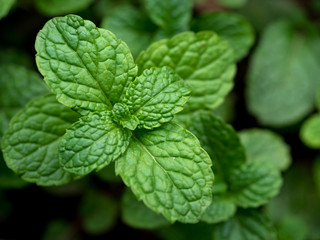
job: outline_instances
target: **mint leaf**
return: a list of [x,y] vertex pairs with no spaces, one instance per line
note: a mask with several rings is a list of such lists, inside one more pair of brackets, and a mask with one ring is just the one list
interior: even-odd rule
[[210,13],[201,15],[193,20],[192,29],[196,31],[207,30],[211,30],[217,33],[221,37],[228,42],[230,46],[234,51],[234,56],[236,61],[238,61],[248,54],[249,50],[254,42],[254,31],[252,27],[248,21],[242,16],[237,14],[225,12],[218,12],[216,13]]
[[16,0],[0,0],[0,19],[6,16],[9,12],[11,8],[14,4]]
[[199,143],[195,136],[178,125],[171,123],[167,123],[152,131],[141,131],[134,134],[126,152],[116,161],[116,173],[121,176],[126,185],[130,187],[139,200],[143,200],[146,205],[157,213],[162,213],[170,222],[179,221],[186,223],[193,223],[198,222],[200,217],[211,202],[212,196],[212,188],[214,176],[211,170],[211,160],[205,151],[201,148]]
[[247,162],[258,162],[261,164],[268,164],[273,167],[279,170],[284,170],[288,168],[291,162],[290,149],[288,145],[284,141],[282,137],[275,133],[269,130],[261,129],[250,129],[239,132],[239,136],[244,147],[246,151]]
[[202,214],[201,220],[209,224],[215,224],[226,220],[233,216],[235,213],[237,208],[235,204],[232,199],[224,196],[214,195],[213,198],[211,205],[209,206],[203,215]]
[[6,129],[8,128],[10,120],[14,115],[19,110],[32,99],[35,97],[48,93],[48,89],[37,73],[22,66],[13,64],[5,64],[0,66],[0,128],[0,140]]
[[193,0],[185,0],[182,4],[180,0],[144,0],[145,6],[150,17],[153,22],[166,31],[168,35],[172,35],[179,32],[185,31],[188,29],[188,25],[191,18],[192,12]]
[[238,206],[246,208],[251,207],[257,207],[265,204],[273,197],[278,193],[282,184],[282,179],[280,174],[278,170],[267,165],[264,165],[258,162],[251,162],[243,165],[238,169],[234,170],[233,174],[230,178],[230,190],[231,194],[235,199],[235,201]]
[[171,121],[174,115],[182,110],[190,95],[190,89],[185,84],[183,80],[171,69],[167,67],[160,68],[152,68],[146,70],[129,85],[125,96],[122,102],[126,104],[130,110],[131,114],[138,118],[142,128],[151,129],[161,126],[161,124]]
[[249,71],[246,95],[247,99],[248,109],[262,124],[266,125],[279,127],[293,124],[300,120],[305,116],[313,109],[315,96],[318,83],[319,69],[313,49],[310,47],[310,43],[319,36],[308,30],[314,26],[305,26],[304,29],[295,27],[292,23],[285,21],[279,21],[269,26],[262,35],[262,39],[255,52],[251,61]]
[[113,122],[110,112],[105,113],[101,112],[101,113],[96,112],[82,117],[68,129],[66,133],[61,140],[59,149],[60,153],[60,163],[66,171],[80,175],[84,175],[89,173],[95,169],[98,171],[108,165],[112,161],[116,160],[127,148],[131,135],[130,131],[119,126]]
[[196,135],[200,142],[202,147],[207,151],[213,160],[213,164],[214,172],[218,173],[222,178],[222,180],[228,180],[231,176],[234,169],[238,169],[246,160],[245,151],[235,130],[231,126],[227,124],[222,120],[216,117],[212,113],[205,111],[198,111],[190,115],[189,122],[184,122],[184,126],[189,130]]
[[115,225],[117,217],[118,208],[117,204],[114,199],[113,199],[107,195],[95,192],[90,192],[85,195],[80,204],[79,212],[82,219],[82,224],[85,230],[88,234],[95,235],[103,234],[109,230]]
[[35,5],[38,11],[42,13],[47,16],[51,16],[62,15],[72,13],[74,13],[87,9],[89,5],[94,1],[92,0],[41,0],[35,0]]
[[140,122],[137,116],[132,116],[130,112],[129,107],[125,104],[120,103],[116,103],[113,108],[112,112],[113,118],[114,121],[118,123],[124,127],[129,129],[130,130],[134,131]]
[[36,57],[37,65],[45,80],[57,97],[58,101],[69,107],[73,108],[83,114],[90,112],[111,110],[113,104],[119,102],[122,98],[128,85],[137,74],[137,69],[130,51],[124,42],[118,39],[110,32],[104,29],[98,28],[91,22],[74,15],[67,15],[69,16],[55,18],[46,23],[44,27],[38,34],[35,45],[37,53]]
[[143,204],[143,202],[139,202],[130,190],[127,188],[123,195],[122,200],[122,218],[123,222],[134,228],[143,229],[154,229],[168,225],[170,223],[161,215],[157,214]]
[[277,239],[275,230],[271,222],[261,210],[255,209],[239,209],[235,217],[231,219],[224,223],[219,224],[214,226],[213,237],[215,239],[233,240],[235,239],[258,240],[273,240]]
[[62,169],[59,164],[58,147],[61,138],[69,126],[79,118],[78,114],[57,102],[53,95],[48,95],[36,98],[29,103],[25,108],[17,113],[11,120],[9,128],[3,137],[2,146],[5,162],[16,174],[20,175],[23,180],[35,183],[42,186],[59,185],[66,183],[73,179],[73,176]]
[[152,42],[155,36],[155,30],[157,27],[150,20],[146,14],[142,9],[137,9],[130,5],[121,5],[105,16],[103,20],[101,26],[106,29],[113,32],[116,36],[126,42],[130,49],[134,57],[137,57],[140,52],[148,47]]
[[320,114],[318,113],[319,114],[315,114],[307,119],[303,124],[300,131],[300,137],[304,144],[311,148],[320,149]]
[[140,74],[144,70],[153,67],[158,67],[167,66],[173,68],[176,73],[191,87],[192,91],[190,99],[184,108],[184,112],[188,112],[200,109],[213,109],[220,105],[227,94],[231,89],[233,85],[233,78],[235,70],[233,51],[227,43],[216,34],[210,31],[197,32],[199,33],[188,32],[179,34],[168,40],[162,40],[153,44],[145,51],[141,53],[137,60]]

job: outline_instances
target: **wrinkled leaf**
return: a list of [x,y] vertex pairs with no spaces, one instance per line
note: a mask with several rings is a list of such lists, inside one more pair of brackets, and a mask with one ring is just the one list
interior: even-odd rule
[[4,156],[7,166],[13,170],[16,174],[20,175],[23,180],[35,183],[42,186],[59,185],[64,184],[72,180],[73,176],[61,168],[59,162],[58,149],[59,143],[67,128],[79,118],[78,114],[57,102],[53,95],[48,95],[36,98],[29,103],[25,108],[17,113],[12,119],[8,130],[3,137],[2,146]]
[[200,147],[200,143],[190,132],[175,124],[171,123],[167,123],[156,129],[151,131],[143,131],[135,133],[126,152],[116,162],[116,173],[120,175],[127,186],[131,187],[133,192],[139,200],[143,200],[146,205],[157,213],[162,213],[170,222],[179,221],[186,223],[193,223],[198,222],[200,217],[211,202],[212,196],[212,188],[214,176],[211,170],[211,160],[205,151]]
[[60,163],[66,171],[80,175],[84,175],[89,173],[95,169],[99,170],[105,167],[112,161],[116,160],[127,148],[131,135],[130,131],[119,126],[113,122],[109,112],[107,113],[100,113],[96,112],[80,118],[78,122],[74,123],[71,127],[67,129],[66,134],[62,137],[59,148]]
[[184,108],[184,112],[188,112],[197,109],[213,109],[220,105],[227,94],[231,89],[233,85],[233,77],[235,73],[235,69],[233,52],[230,46],[214,32],[208,31],[204,31],[199,33],[187,32],[179,34],[170,39],[160,41],[153,44],[145,51],[140,54],[137,60],[140,72],[151,67],[159,67],[166,66],[170,67],[191,87],[192,91],[190,99]]
[[104,29],[97,28],[93,23],[78,16],[72,15],[54,18],[45,24],[44,28],[39,32],[35,44],[37,53],[36,58],[37,65],[45,80],[57,97],[58,101],[84,114],[88,113],[88,111],[102,111],[111,110],[114,103],[119,102],[122,98],[128,85],[137,73],[137,69],[130,51],[125,43],[115,37],[114,34]]

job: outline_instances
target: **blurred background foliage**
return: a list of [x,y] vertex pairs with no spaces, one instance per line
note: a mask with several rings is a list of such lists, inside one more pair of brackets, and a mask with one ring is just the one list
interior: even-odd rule
[[[170,225],[163,217],[152,212],[134,197],[114,173],[114,165],[79,180],[60,187],[38,187],[23,181],[7,168],[0,152],[0,239],[120,239],[128,236],[132,239],[224,239],[237,240],[245,239],[316,240],[320,239],[320,122],[319,112],[320,100],[320,0],[314,0],[159,0],[0,0],[0,139],[7,127],[11,117],[31,99],[48,91],[41,83],[41,79],[34,62],[34,42],[37,33],[51,17],[73,13],[77,14],[113,32],[127,43],[135,58],[152,43],[184,31],[213,30],[226,40],[234,50],[237,67],[233,90],[219,107],[212,111],[235,128],[245,149],[248,162],[258,162],[262,165],[274,165],[278,172],[282,171],[283,185],[279,194],[264,207],[246,210],[229,206],[223,194],[216,198],[233,216],[217,223],[212,219],[194,225],[176,224]],[[253,225],[256,232],[252,232]]]

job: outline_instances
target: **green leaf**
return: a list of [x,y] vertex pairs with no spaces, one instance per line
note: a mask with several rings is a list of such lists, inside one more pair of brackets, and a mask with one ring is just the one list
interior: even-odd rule
[[308,230],[309,230],[307,225],[301,218],[294,216],[290,215],[283,218],[279,224],[278,229],[278,239],[281,240],[303,240],[308,239]]
[[231,126],[227,124],[222,120],[216,117],[211,113],[207,111],[197,111],[190,115],[189,122],[184,122],[184,127],[194,133],[200,141],[201,145],[209,154],[213,160],[213,165],[214,171],[222,177],[222,180],[228,180],[231,176],[234,169],[238,169],[241,165],[245,163],[246,159],[244,148],[241,144],[236,132]]
[[130,112],[129,108],[126,104],[120,103],[116,103],[113,108],[112,110],[113,120],[118,123],[124,127],[129,129],[130,130],[134,131],[140,122],[137,116],[132,116]]
[[244,147],[246,151],[247,162],[258,162],[263,165],[268,164],[273,167],[279,170],[286,170],[289,166],[291,162],[290,149],[281,136],[271,131],[263,129],[250,129],[239,132],[239,136]]
[[213,109],[222,103],[224,98],[229,92],[233,85],[233,77],[235,73],[235,69],[233,52],[227,42],[222,39],[216,34],[210,31],[197,32],[199,33],[187,32],[179,34],[170,39],[160,41],[153,44],[145,51],[141,53],[137,60],[140,72],[151,67],[158,67],[167,66],[173,68],[176,73],[191,87],[192,91],[190,99],[184,108],[184,112],[202,109]]
[[154,229],[169,225],[169,222],[161,215],[157,214],[143,204],[143,202],[139,202],[130,190],[126,189],[123,196],[122,201],[122,219],[125,223],[134,228],[147,229]]
[[38,11],[47,16],[66,15],[64,14],[74,13],[87,9],[89,6],[93,1],[94,0],[35,0],[35,5]]
[[101,112],[101,113],[96,112],[82,117],[67,130],[60,143],[59,149],[60,153],[60,163],[66,171],[80,175],[85,175],[96,169],[99,170],[105,167],[112,161],[116,160],[127,148],[132,132],[119,126],[113,122],[110,112],[105,113]]
[[118,208],[117,204],[114,199],[113,199],[107,195],[95,192],[88,192],[84,197],[80,204],[80,215],[82,219],[82,223],[85,231],[89,234],[94,235],[99,235],[104,233],[108,231],[115,225],[117,217]]
[[218,0],[216,1],[226,7],[233,8],[237,8],[241,7],[246,4],[247,0]]
[[19,178],[14,172],[7,167],[4,161],[2,154],[2,152],[0,152],[0,188],[8,188],[12,189],[17,188],[22,188],[28,185],[28,183]]
[[137,9],[130,5],[121,5],[115,9],[104,18],[101,25],[103,28],[107,29],[115,34],[119,38],[123,40],[129,47],[134,57],[137,57],[140,52],[148,47],[152,42],[155,36],[155,30],[157,28],[149,19],[145,12],[141,9]]
[[280,21],[269,26],[262,35],[262,39],[254,54],[250,64],[246,93],[248,109],[262,124],[271,126],[280,127],[293,124],[300,120],[313,109],[316,90],[318,84],[319,66],[311,48],[310,43],[317,36],[310,32],[308,27],[297,29],[290,22]]
[[48,95],[36,98],[29,103],[25,108],[17,113],[11,120],[9,128],[3,137],[2,146],[5,162],[16,174],[20,175],[23,180],[35,183],[42,186],[59,185],[67,183],[73,179],[73,175],[66,172],[61,168],[59,162],[58,149],[59,143],[67,128],[79,118],[78,114],[57,102],[53,95]]
[[282,179],[279,171],[278,170],[267,165],[264,165],[258,162],[253,162],[242,165],[239,169],[235,170],[233,174],[230,179],[230,190],[231,194],[235,199],[236,204],[241,207],[245,208],[252,207],[257,207],[265,204],[278,193],[282,184]]
[[50,20],[38,34],[35,45],[37,53],[36,58],[37,65],[45,80],[57,97],[58,101],[69,107],[73,108],[83,114],[90,112],[111,110],[113,104],[119,102],[122,98],[128,85],[137,74],[137,69],[130,51],[125,43],[118,39],[110,32],[104,29],[98,28],[91,22],[74,15],[69,15],[65,17],[58,17]]
[[1,19],[6,16],[9,12],[11,8],[14,4],[16,0],[0,0],[0,19]]
[[152,129],[160,126],[164,123],[171,121],[174,115],[182,110],[184,105],[188,100],[190,93],[190,89],[180,77],[171,69],[167,67],[160,68],[152,68],[146,70],[129,85],[125,96],[122,102],[126,104],[130,110],[131,114],[135,116],[139,119],[141,127],[148,129]]
[[219,224],[214,226],[213,239],[233,240],[237,239],[238,240],[273,240],[277,239],[275,230],[271,222],[261,210],[255,209],[239,209],[235,217],[231,219],[224,223]]
[[185,0],[182,4],[180,0],[144,0],[145,6],[150,17],[153,22],[166,31],[168,35],[172,35],[180,32],[188,30],[188,25],[191,18],[192,13],[193,1],[191,0]]
[[192,25],[192,29],[196,31],[211,30],[217,33],[221,37],[228,42],[230,46],[234,51],[234,56],[236,61],[238,61],[248,54],[249,51],[254,42],[255,37],[253,28],[247,20],[242,16],[237,14],[224,12],[220,12],[216,13],[212,13],[200,15],[199,17],[194,19]]
[[320,149],[320,114],[318,113],[308,118],[303,124],[300,131],[300,137],[304,144],[311,148],[318,149]]
[[48,93],[46,86],[37,73],[22,66],[13,64],[5,64],[0,66],[0,132],[0,140],[6,129],[8,128],[10,119],[14,116],[15,113],[28,103],[32,98]]
[[203,215],[202,214],[201,220],[209,224],[215,224],[227,220],[235,214],[237,208],[233,200],[230,198],[224,196],[214,195],[213,198],[211,205],[209,206]]
[[205,151],[201,148],[199,143],[195,136],[178,125],[171,123],[167,123],[156,129],[151,131],[142,131],[135,133],[126,152],[116,162],[116,173],[121,176],[126,185],[130,187],[139,200],[143,200],[146,205],[157,213],[162,213],[170,222],[179,221],[186,223],[193,223],[198,222],[201,215],[210,204],[212,197],[212,188],[214,176],[211,170],[211,160]]

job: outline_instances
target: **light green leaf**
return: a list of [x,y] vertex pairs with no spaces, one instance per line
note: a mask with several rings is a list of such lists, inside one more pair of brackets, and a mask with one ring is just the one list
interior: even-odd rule
[[211,113],[207,111],[198,111],[188,115],[190,115],[189,122],[184,122],[183,126],[195,134],[200,141],[202,147],[208,152],[212,159],[213,163],[214,172],[220,175],[223,180],[228,180],[232,174],[234,169],[238,169],[241,165],[245,163],[246,159],[244,148],[241,144],[236,132],[231,126],[227,124],[222,120],[216,117]]
[[123,196],[122,201],[122,219],[125,223],[134,228],[147,229],[154,229],[168,225],[170,223],[161,215],[157,214],[143,204],[143,202],[139,202],[130,190],[126,189]]
[[288,168],[291,162],[290,149],[281,136],[269,130],[261,129],[250,129],[239,132],[239,136],[244,147],[246,151],[247,162],[258,162],[263,165],[268,164],[273,167],[279,170],[284,170]]
[[73,175],[66,172],[60,167],[58,153],[58,148],[60,140],[69,126],[79,118],[78,114],[57,102],[53,95],[47,95],[45,96],[36,98],[29,103],[25,108],[17,113],[12,119],[8,130],[3,137],[2,146],[4,157],[7,165],[24,180],[44,186],[57,185],[65,184],[73,179]]
[[264,165],[258,162],[252,162],[242,165],[240,169],[235,170],[233,174],[230,179],[230,190],[231,194],[235,199],[236,204],[241,207],[247,208],[250,207],[257,207],[265,204],[273,197],[278,193],[282,184],[282,179],[279,171],[278,170],[267,165]]
[[203,221],[209,224],[215,224],[227,220],[235,214],[237,208],[233,200],[230,198],[224,196],[214,195],[213,198],[211,205],[210,205],[202,216],[200,221]]
[[261,210],[255,209],[239,209],[235,217],[231,219],[224,223],[219,224],[214,226],[213,239],[234,240],[273,240],[277,239],[276,237],[276,233],[271,221],[267,217]]
[[184,0],[183,3],[179,0],[144,0],[145,6],[150,17],[153,22],[166,31],[168,35],[172,35],[180,32],[188,30],[188,25],[191,18],[192,12],[193,0]]
[[74,13],[87,9],[89,6],[93,1],[94,0],[35,0],[35,5],[38,11],[42,13],[47,16],[52,16],[63,15],[67,14]]
[[13,64],[5,64],[0,66],[0,132],[0,141],[5,130],[9,127],[9,122],[13,115],[32,99],[41,95],[45,94],[49,92],[45,84],[37,73],[22,66]]
[[115,9],[104,18],[101,25],[104,28],[109,30],[115,34],[119,38],[123,40],[129,47],[134,57],[137,57],[140,52],[148,47],[152,42],[156,33],[155,30],[157,28],[149,19],[145,12],[141,9],[137,9],[130,5],[121,5]]
[[237,8],[241,7],[246,4],[247,0],[218,0],[216,1],[226,7],[233,8]]
[[160,68],[152,68],[146,70],[129,85],[125,96],[122,102],[127,105],[130,110],[131,114],[135,116],[139,119],[141,127],[148,129],[152,129],[160,126],[164,123],[171,121],[174,115],[182,110],[184,105],[188,100],[190,93],[190,89],[180,77],[171,69],[167,67]]
[[122,98],[128,85],[137,74],[137,69],[130,51],[125,43],[118,39],[110,32],[104,29],[98,28],[91,22],[74,15],[69,15],[65,17],[58,17],[50,20],[38,34],[35,44],[37,53],[36,58],[37,65],[46,82],[57,96],[57,100],[69,107],[73,108],[83,114],[87,114],[90,111],[102,111],[111,110],[113,104],[119,102]]
[[248,109],[262,124],[266,125],[279,127],[293,124],[300,120],[313,109],[315,96],[319,80],[319,66],[311,48],[308,44],[316,37],[312,32],[308,32],[309,26],[298,30],[289,22],[281,21],[273,24],[268,27],[263,34],[261,41],[256,50],[250,64],[246,93]]
[[303,124],[300,131],[300,137],[304,144],[311,148],[320,149],[320,114],[315,114],[307,119]]
[[199,33],[187,32],[179,34],[168,40],[162,40],[153,44],[145,51],[141,53],[137,60],[140,72],[151,67],[158,67],[167,66],[173,68],[176,73],[191,87],[192,91],[190,99],[184,108],[184,112],[202,109],[213,109],[220,105],[233,86],[233,78],[235,73],[235,69],[233,51],[226,41],[222,40],[216,33],[209,31],[197,32]]
[[85,195],[80,204],[80,210],[79,208],[80,215],[84,229],[88,234],[95,235],[99,235],[104,233],[108,231],[115,225],[118,213],[118,208],[117,204],[114,199],[113,199],[107,195],[95,192],[90,192]]
[[119,126],[113,122],[110,112],[105,113],[101,112],[101,113],[96,112],[82,117],[67,130],[60,143],[59,149],[60,153],[59,155],[60,163],[66,171],[80,175],[84,175],[89,173],[94,170],[99,170],[105,167],[112,161],[116,160],[127,148],[132,132]]
[[237,14],[224,12],[218,12],[216,13],[204,14],[194,19],[192,25],[192,29],[196,31],[207,30],[211,30],[217,33],[221,37],[228,42],[230,46],[234,51],[234,56],[236,61],[238,61],[248,54],[249,50],[253,44],[255,38],[253,29],[249,22],[242,16]]
[[16,0],[0,0],[0,19],[1,19],[6,16],[9,12],[11,8],[14,4]]
[[194,223],[199,221],[201,215],[210,204],[212,197],[212,188],[214,176],[210,167],[211,161],[208,155],[200,146],[200,144],[196,137],[189,132],[178,125],[171,123],[167,123],[156,129],[151,131],[142,131],[135,133],[126,152],[116,162],[116,173],[121,176],[126,185],[130,187],[139,200],[143,200],[146,205],[157,213],[162,213],[170,222],[179,221],[186,223]]

